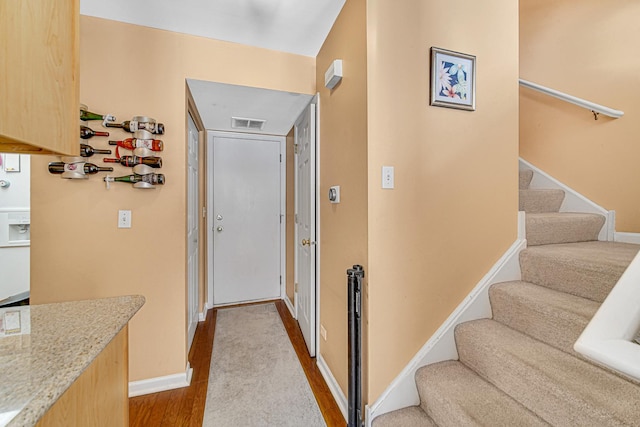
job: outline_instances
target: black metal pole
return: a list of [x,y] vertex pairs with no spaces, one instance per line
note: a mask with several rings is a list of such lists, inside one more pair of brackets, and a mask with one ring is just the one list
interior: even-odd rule
[[364,271],[362,265],[354,265],[353,268],[347,270],[348,282],[348,338],[349,342],[348,351],[349,360],[348,371],[349,378],[348,389],[348,427],[362,427],[362,406],[361,383],[361,329],[362,301],[361,297],[362,285],[362,280],[364,277]]

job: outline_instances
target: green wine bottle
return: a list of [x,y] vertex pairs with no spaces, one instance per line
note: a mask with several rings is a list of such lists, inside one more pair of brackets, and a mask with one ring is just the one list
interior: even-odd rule
[[95,113],[88,111],[85,106],[85,109],[83,105],[80,108],[80,120],[86,121],[93,120],[104,120],[105,116]]

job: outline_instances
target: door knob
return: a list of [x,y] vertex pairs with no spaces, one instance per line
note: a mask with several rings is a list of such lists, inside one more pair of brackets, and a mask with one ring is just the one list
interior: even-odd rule
[[215,229],[219,232],[223,231],[223,227],[219,226]]
[[303,239],[302,241],[302,245],[305,246],[311,245],[310,244],[310,239]]

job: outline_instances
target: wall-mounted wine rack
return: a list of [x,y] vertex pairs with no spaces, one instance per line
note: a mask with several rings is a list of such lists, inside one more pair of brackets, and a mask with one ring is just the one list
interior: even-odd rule
[[[57,174],[66,179],[87,179],[91,175],[101,172],[113,172],[114,168],[110,166],[99,166],[87,160],[97,154],[112,155],[112,150],[108,148],[102,149],[94,147],[82,141],[95,137],[110,137],[109,131],[96,131],[87,125],[88,121],[101,121],[104,128],[119,128],[131,133],[133,137],[108,141],[109,146],[115,146],[115,157],[103,157],[102,162],[107,163],[113,163],[132,168],[132,174],[114,177],[108,174],[103,178],[108,190],[112,182],[125,182],[132,183],[134,188],[143,189],[152,189],[165,183],[165,178],[163,174],[157,173],[157,169],[162,168],[162,158],[156,154],[164,150],[163,140],[155,139],[156,135],[164,134],[164,125],[151,118],[144,116],[135,116],[130,120],[120,123],[116,123],[116,117],[110,114],[102,115],[88,111],[88,107],[81,104],[80,109],[80,157],[60,157],[60,161],[49,163],[49,173]],[[120,155],[120,149],[132,151],[131,155]]]

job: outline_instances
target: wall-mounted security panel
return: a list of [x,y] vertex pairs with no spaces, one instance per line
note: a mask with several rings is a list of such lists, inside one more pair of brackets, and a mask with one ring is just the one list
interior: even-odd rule
[[334,60],[325,73],[325,87],[331,90],[339,83],[343,76],[342,60]]

